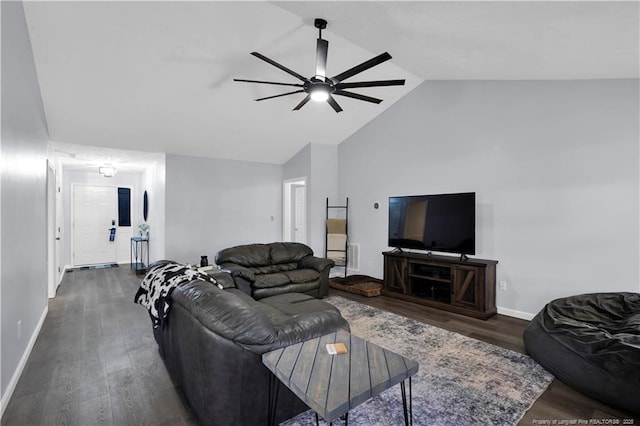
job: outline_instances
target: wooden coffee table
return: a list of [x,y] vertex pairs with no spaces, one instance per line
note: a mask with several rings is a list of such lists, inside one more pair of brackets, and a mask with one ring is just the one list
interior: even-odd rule
[[[316,412],[316,423],[318,414],[330,423],[344,415],[347,423],[349,411],[370,398],[400,382],[404,414],[405,425],[412,425],[411,388],[411,376],[417,372],[419,367],[418,363],[344,331],[339,331],[327,335],[266,353],[262,356],[262,362],[275,376],[278,380],[272,380],[269,394],[270,402],[270,424],[274,425],[277,402],[277,388],[281,382]],[[349,352],[339,355],[330,355],[325,348],[327,343],[344,343]],[[408,411],[405,382],[408,378],[409,396]]]

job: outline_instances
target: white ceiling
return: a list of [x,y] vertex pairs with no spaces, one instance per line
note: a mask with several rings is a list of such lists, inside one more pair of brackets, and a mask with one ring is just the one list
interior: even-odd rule
[[98,173],[100,167],[105,166],[114,166],[119,174],[126,173],[139,174],[148,169],[164,161],[164,154],[160,153],[153,153],[137,151],[129,149],[125,150],[87,145],[70,144],[57,142],[52,142],[49,147],[49,154],[51,158],[56,159],[65,170],[88,172]]
[[[65,145],[65,152],[73,149],[73,144],[276,163],[283,163],[309,142],[338,144],[426,79],[554,79],[639,78],[639,2],[331,2],[85,2],[26,2],[24,6],[51,139]],[[328,74],[334,75],[387,50],[394,59],[352,78],[351,81],[407,78],[407,86],[360,89],[361,93],[385,99],[380,106],[336,96],[344,111],[337,114],[326,104],[309,103],[299,112],[290,111],[304,97],[300,94],[259,102],[252,99],[290,91],[279,87],[232,82],[233,77],[290,82],[294,78],[248,54],[255,50],[302,74],[312,76],[315,64],[316,16],[330,21],[322,36],[329,41]]]

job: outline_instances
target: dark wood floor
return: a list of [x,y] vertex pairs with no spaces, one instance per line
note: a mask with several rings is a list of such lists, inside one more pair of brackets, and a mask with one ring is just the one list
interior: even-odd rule
[[[49,301],[49,312],[28,362],[2,419],[2,425],[176,425],[195,424],[191,411],[183,401],[181,392],[166,373],[153,338],[151,324],[144,308],[133,303],[133,297],[141,280],[126,267],[108,269],[84,270],[67,273],[55,299]],[[524,351],[521,335],[526,325],[525,321],[499,315],[487,321],[477,320],[384,297],[368,298],[332,290],[332,293],[519,352]],[[582,395],[555,380],[550,387],[526,414],[520,425],[532,425],[534,420],[627,419],[633,416]],[[640,419],[635,419],[635,424],[640,425]]]
[[2,419],[2,425],[172,425],[195,424],[189,410],[182,401],[179,389],[174,386],[164,367],[153,338],[151,324],[146,310],[132,301],[141,280],[127,266],[117,268],[74,271],[65,275],[56,298],[49,301],[49,312],[24,371]]

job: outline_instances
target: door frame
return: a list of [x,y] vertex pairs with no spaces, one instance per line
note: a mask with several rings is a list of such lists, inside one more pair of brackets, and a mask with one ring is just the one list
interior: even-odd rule
[[293,212],[293,201],[296,199],[294,193],[296,188],[303,187],[305,188],[305,203],[303,204],[302,221],[304,226],[303,241],[299,241],[302,243],[307,244],[308,240],[307,217],[307,177],[300,177],[296,178],[283,180],[283,241],[293,241],[295,224],[294,221],[296,216]]
[[57,229],[57,211],[58,196],[57,198],[58,189],[56,175],[56,170],[50,161],[47,161],[47,242],[48,298],[54,298],[59,284],[59,274],[58,255],[60,238]]

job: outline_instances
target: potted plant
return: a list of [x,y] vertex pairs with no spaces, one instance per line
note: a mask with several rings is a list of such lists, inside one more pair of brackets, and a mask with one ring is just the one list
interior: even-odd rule
[[140,236],[143,238],[148,238],[149,226],[147,223],[143,223],[138,226],[138,227],[140,231]]

